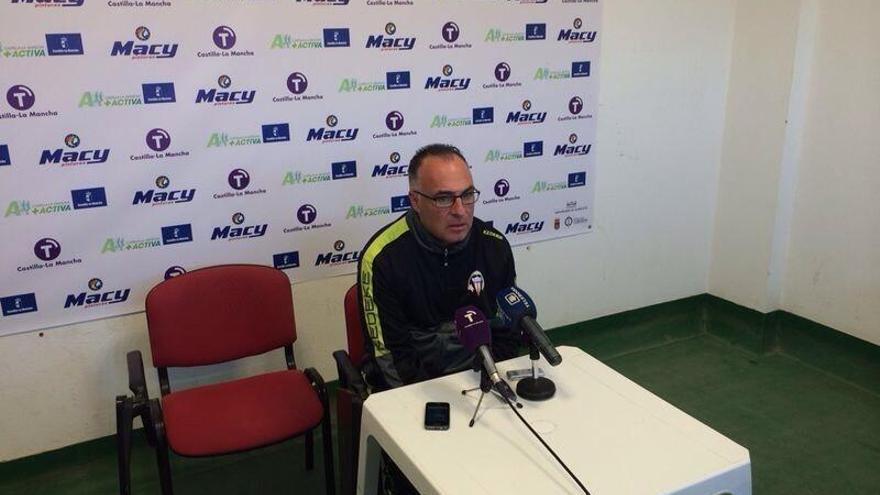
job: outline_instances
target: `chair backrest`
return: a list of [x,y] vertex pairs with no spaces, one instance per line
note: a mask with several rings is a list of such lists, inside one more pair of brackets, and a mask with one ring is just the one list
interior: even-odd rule
[[296,333],[291,289],[288,276],[270,266],[231,264],[198,269],[164,281],[152,288],[146,298],[146,311],[153,363],[157,367],[193,366],[217,363],[259,354],[293,343],[296,339]]
[[365,337],[361,322],[361,314],[358,293],[358,285],[354,284],[345,294],[344,305],[348,350],[349,356],[355,366],[360,370],[363,366],[364,362],[367,357],[365,347],[364,337]]

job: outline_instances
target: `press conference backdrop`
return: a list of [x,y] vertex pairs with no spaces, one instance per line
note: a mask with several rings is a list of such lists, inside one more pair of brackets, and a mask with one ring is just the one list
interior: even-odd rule
[[147,290],[159,281],[205,265],[240,262],[274,265],[296,282],[355,272],[360,250],[372,233],[407,209],[407,163],[416,149],[433,141],[458,145],[471,165],[476,186],[482,193],[475,211],[518,245],[592,231],[601,4],[591,0],[303,0],[251,1],[3,0],[0,9],[0,204],[2,211],[0,335],[141,311]]

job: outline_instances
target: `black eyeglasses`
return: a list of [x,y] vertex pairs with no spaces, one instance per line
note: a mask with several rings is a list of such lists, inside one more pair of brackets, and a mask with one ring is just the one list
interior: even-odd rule
[[470,189],[458,195],[444,193],[434,196],[427,195],[419,191],[413,190],[416,193],[431,200],[437,208],[448,208],[453,206],[456,199],[461,199],[462,205],[470,205],[475,203],[478,199],[480,195],[480,191],[476,189]]

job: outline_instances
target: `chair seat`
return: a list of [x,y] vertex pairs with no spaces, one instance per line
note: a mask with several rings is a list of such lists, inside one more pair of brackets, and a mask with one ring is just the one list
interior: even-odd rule
[[199,456],[219,454],[245,450],[269,444],[290,438],[313,428],[321,423],[323,412],[321,402],[305,374],[298,370],[284,370],[222,383],[203,386],[171,393],[162,398],[162,407],[169,447],[176,453],[186,456]]

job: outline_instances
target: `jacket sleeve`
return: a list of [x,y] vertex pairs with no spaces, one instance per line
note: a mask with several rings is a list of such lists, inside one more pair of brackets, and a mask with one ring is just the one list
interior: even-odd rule
[[[408,322],[399,297],[379,264],[373,274],[373,298],[376,308],[377,326],[379,330],[377,337],[381,340],[381,344],[376,346],[377,357],[383,354],[386,361],[382,367],[386,371],[391,365],[398,376],[399,381],[405,384],[412,383],[425,378],[421,372],[420,361],[410,334],[416,328]],[[390,381],[394,382],[394,377],[390,377]],[[390,352],[391,361],[387,360]]]
[[385,354],[379,360],[389,382],[393,386],[398,383],[407,384],[435,377],[462,368],[470,363],[470,356],[459,342],[454,333],[454,323],[446,322],[436,326],[424,328],[411,321],[405,309],[405,302],[402,296],[403,284],[393,281],[380,262],[375,264],[372,276],[372,298],[375,304],[379,339],[373,338],[376,355]]

